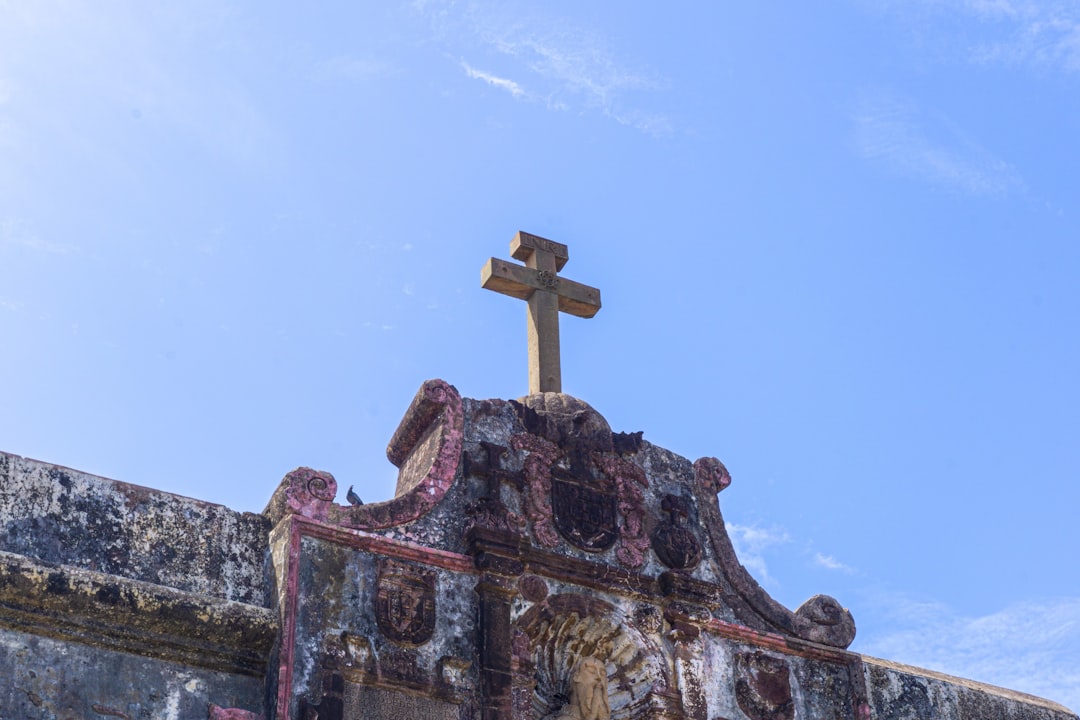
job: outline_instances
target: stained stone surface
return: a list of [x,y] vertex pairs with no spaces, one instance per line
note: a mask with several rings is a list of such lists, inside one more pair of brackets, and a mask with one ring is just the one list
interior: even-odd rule
[[106,649],[95,645],[0,628],[0,718],[7,720],[100,720],[105,717],[135,720],[189,720],[206,718],[210,702],[225,707],[262,708],[264,703],[264,682],[262,677],[221,672],[132,653]]
[[346,717],[367,717],[384,718],[388,720],[460,720],[460,708],[455,704],[429,697],[356,684],[348,684],[345,691],[344,704]]
[[943,718],[949,720],[1059,720],[1076,716],[1060,704],[1030,695],[969,680],[875,658],[865,658],[866,676],[876,720],[920,720],[924,718]]
[[51,563],[57,563],[240,602],[265,606],[267,599],[267,579],[264,574],[269,524],[263,515],[237,512],[224,507],[0,452],[0,549]]
[[113,718],[268,720],[538,720],[565,712],[576,667],[604,667],[611,720],[1077,720],[1077,716],[1053,702],[852,653],[856,621],[837,599],[815,595],[794,611],[775,602],[739,562],[723,524],[722,492],[733,480],[717,458],[691,460],[654,445],[640,432],[619,432],[582,400],[552,391],[516,400],[467,400],[445,381],[423,383],[388,446],[388,459],[400,470],[396,497],[359,506],[337,500],[338,481],[329,472],[302,467],[286,474],[259,516],[0,453],[0,678],[0,718],[66,720]]

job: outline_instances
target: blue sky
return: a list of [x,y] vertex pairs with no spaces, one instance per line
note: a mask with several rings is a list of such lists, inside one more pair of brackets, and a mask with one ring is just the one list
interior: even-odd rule
[[613,425],[690,457],[718,455],[735,476],[720,500],[744,563],[777,599],[792,607],[821,591],[850,606],[860,630],[853,649],[1032,692],[1080,709],[1080,576],[1076,568],[1080,466],[1080,224],[1076,216],[1080,90],[1080,5],[1052,0],[838,0],[826,3],[365,2],[299,9],[288,4],[0,2],[0,372],[4,393],[0,449],[258,512],[284,473],[302,464],[328,470],[370,502],[390,497],[395,479],[384,446],[421,381],[440,376],[470,397],[518,397],[527,390],[523,303],[479,289],[479,268],[521,229],[570,245],[564,276],[602,289],[604,308],[593,320],[562,319],[564,388],[596,407]]

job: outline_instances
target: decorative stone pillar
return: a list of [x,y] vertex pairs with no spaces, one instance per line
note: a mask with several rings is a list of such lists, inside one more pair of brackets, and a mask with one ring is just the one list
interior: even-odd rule
[[481,720],[507,720],[512,717],[513,697],[513,630],[511,620],[511,603],[517,592],[517,578],[525,571],[519,550],[520,536],[515,532],[478,525],[468,530],[467,539],[470,553],[480,574],[476,589],[478,597],[478,630],[481,701]]
[[701,636],[702,628],[711,618],[711,613],[701,602],[709,591],[682,571],[667,571],[660,577],[662,593],[670,600],[663,611],[668,628],[667,637],[673,648],[672,655],[675,681],[683,704],[683,717],[693,720],[708,720],[708,711],[705,691],[705,677]]

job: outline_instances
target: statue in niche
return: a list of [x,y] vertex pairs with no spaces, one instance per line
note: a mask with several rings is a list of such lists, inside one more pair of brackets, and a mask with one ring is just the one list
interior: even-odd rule
[[547,716],[544,720],[610,720],[611,716],[608,695],[607,669],[604,662],[594,657],[584,657],[577,664],[571,677],[569,700],[560,710]]

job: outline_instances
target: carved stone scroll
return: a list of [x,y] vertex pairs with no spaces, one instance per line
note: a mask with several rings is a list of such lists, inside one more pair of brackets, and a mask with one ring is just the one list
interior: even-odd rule
[[742,621],[752,627],[761,627],[787,635],[838,648],[848,648],[855,636],[856,628],[851,614],[834,599],[823,595],[814,597],[795,612],[786,608],[772,598],[745,569],[739,562],[727,532],[716,494],[730,485],[731,477],[724,465],[717,458],[701,458],[694,463],[697,503],[717,557],[719,567],[738,595],[730,597],[732,608]]
[[440,502],[454,481],[461,460],[463,441],[463,406],[456,388],[441,380],[429,380],[422,385],[393,436],[387,451],[388,458],[399,468],[398,491],[394,499],[384,502],[361,505],[341,505],[333,503],[338,485],[331,474],[302,467],[288,473],[264,512],[274,525],[287,515],[296,514],[329,524],[364,530],[382,529],[416,520]]

